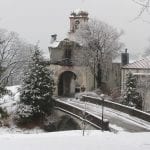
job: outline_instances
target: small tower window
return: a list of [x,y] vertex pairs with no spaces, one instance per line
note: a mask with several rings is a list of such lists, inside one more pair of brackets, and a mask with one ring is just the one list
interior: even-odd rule
[[75,23],[75,30],[79,28],[79,24],[80,24],[79,20],[76,20]]
[[66,49],[65,52],[65,58],[71,59],[71,49]]

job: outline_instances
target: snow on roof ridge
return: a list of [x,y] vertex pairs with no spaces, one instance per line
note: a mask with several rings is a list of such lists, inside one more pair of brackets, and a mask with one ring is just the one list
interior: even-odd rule
[[74,10],[73,10],[71,14],[71,15],[75,13],[77,15],[81,15],[81,13],[84,13],[88,15],[88,11],[87,11],[84,9],[79,8]]
[[77,14],[82,11],[84,11],[79,8],[75,9],[73,12],[77,13]]
[[143,68],[148,69],[149,68],[150,70],[150,56],[146,56],[148,57],[143,58],[132,63],[126,65],[121,68]]
[[60,43],[60,41],[53,41],[55,42],[51,43],[49,47],[54,48],[58,47],[58,46]]

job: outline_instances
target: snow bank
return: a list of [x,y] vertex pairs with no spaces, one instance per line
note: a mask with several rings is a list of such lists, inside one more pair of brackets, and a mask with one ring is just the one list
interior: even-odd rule
[[21,147],[21,150],[46,150],[50,149],[55,150],[149,150],[150,148],[150,140],[149,142],[150,134],[148,133],[134,133],[134,134],[123,132],[118,134],[108,133],[110,132],[92,131],[86,131],[86,135],[82,137],[82,131],[69,131],[65,132],[59,132],[40,134],[25,135],[21,134],[17,135],[16,134],[10,135],[1,135],[0,137],[0,141],[1,149],[6,150],[20,150]]
[[10,91],[9,94],[5,95],[1,98],[0,99],[0,106],[4,108],[6,108],[6,109],[10,114],[15,110],[16,104],[19,100],[20,94],[18,90],[20,87],[19,85],[15,86],[12,86],[6,87],[8,91],[9,90]]
[[10,90],[13,94],[15,94],[19,91],[17,90],[21,87],[18,85],[14,86],[10,86],[6,87],[8,89],[6,90]]

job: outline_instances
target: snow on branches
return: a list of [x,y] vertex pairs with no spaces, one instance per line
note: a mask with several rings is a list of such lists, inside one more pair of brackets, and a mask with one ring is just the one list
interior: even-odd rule
[[23,118],[24,115],[26,118],[25,112],[29,112],[31,113],[30,118],[32,118],[32,120],[37,119],[43,119],[48,115],[50,115],[52,110],[53,104],[53,97],[52,99],[54,88],[54,81],[52,77],[52,72],[49,70],[48,70],[40,53],[40,52],[36,46],[34,55],[33,55],[31,64],[29,66],[28,72],[26,72],[24,77],[23,84],[21,89],[20,100],[21,105],[24,105],[31,106],[26,108],[32,108],[31,111],[26,111],[28,110],[21,112],[20,110],[19,115]]

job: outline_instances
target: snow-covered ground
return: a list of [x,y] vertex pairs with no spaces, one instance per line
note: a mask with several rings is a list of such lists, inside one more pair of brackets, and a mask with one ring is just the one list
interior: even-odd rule
[[[125,132],[124,129],[114,124],[110,125],[120,131],[116,133],[110,132],[103,132],[99,130],[89,130],[85,132],[85,136],[82,136],[82,131],[72,131],[58,132],[44,133],[44,131],[38,128],[30,130],[26,130],[17,128],[13,124],[10,128],[6,127],[0,127],[0,149],[5,150],[42,150],[46,150],[50,149],[55,150],[150,150],[150,132],[143,132],[133,133]],[[8,96],[7,94],[3,99],[0,99],[0,106],[4,107],[11,113],[15,109],[17,101],[19,100],[19,93],[17,90],[20,86],[16,86],[12,87],[7,88],[12,91],[12,95]],[[131,123],[132,119],[131,116],[118,112],[111,112],[112,110],[105,108],[105,113],[107,112],[108,115],[112,115],[114,118],[118,118],[123,119],[125,115],[125,121]],[[101,112],[100,107],[93,104],[87,104],[88,109],[95,110],[97,113]],[[142,121],[137,119],[136,121],[141,123],[141,125],[147,128],[150,126],[145,123],[147,122],[141,122]],[[73,100],[69,99],[65,101],[71,104],[75,104],[77,101],[76,99]],[[83,106],[85,103],[78,101],[78,107],[79,106]]]
[[23,128],[21,129],[16,126],[13,122],[12,120],[13,114],[14,113],[17,106],[17,102],[18,102],[20,98],[19,97],[20,95],[19,90],[20,86],[11,86],[6,88],[8,89],[6,90],[9,90],[9,94],[5,95],[1,98],[0,99],[0,107],[5,108],[10,116],[9,119],[9,127],[6,126],[0,127],[0,135],[9,134],[27,134],[40,133],[44,133],[44,131],[38,127],[33,129],[23,129]]
[[150,150],[150,134],[148,133],[129,133],[123,132],[116,134],[108,132],[94,131],[87,131],[85,136],[82,136],[82,132],[80,131],[69,131],[65,132],[55,132],[51,133],[35,134],[30,134],[23,135],[25,134],[14,134],[0,135],[0,148],[3,150],[33,150],[50,150],[48,149],[55,150]]

